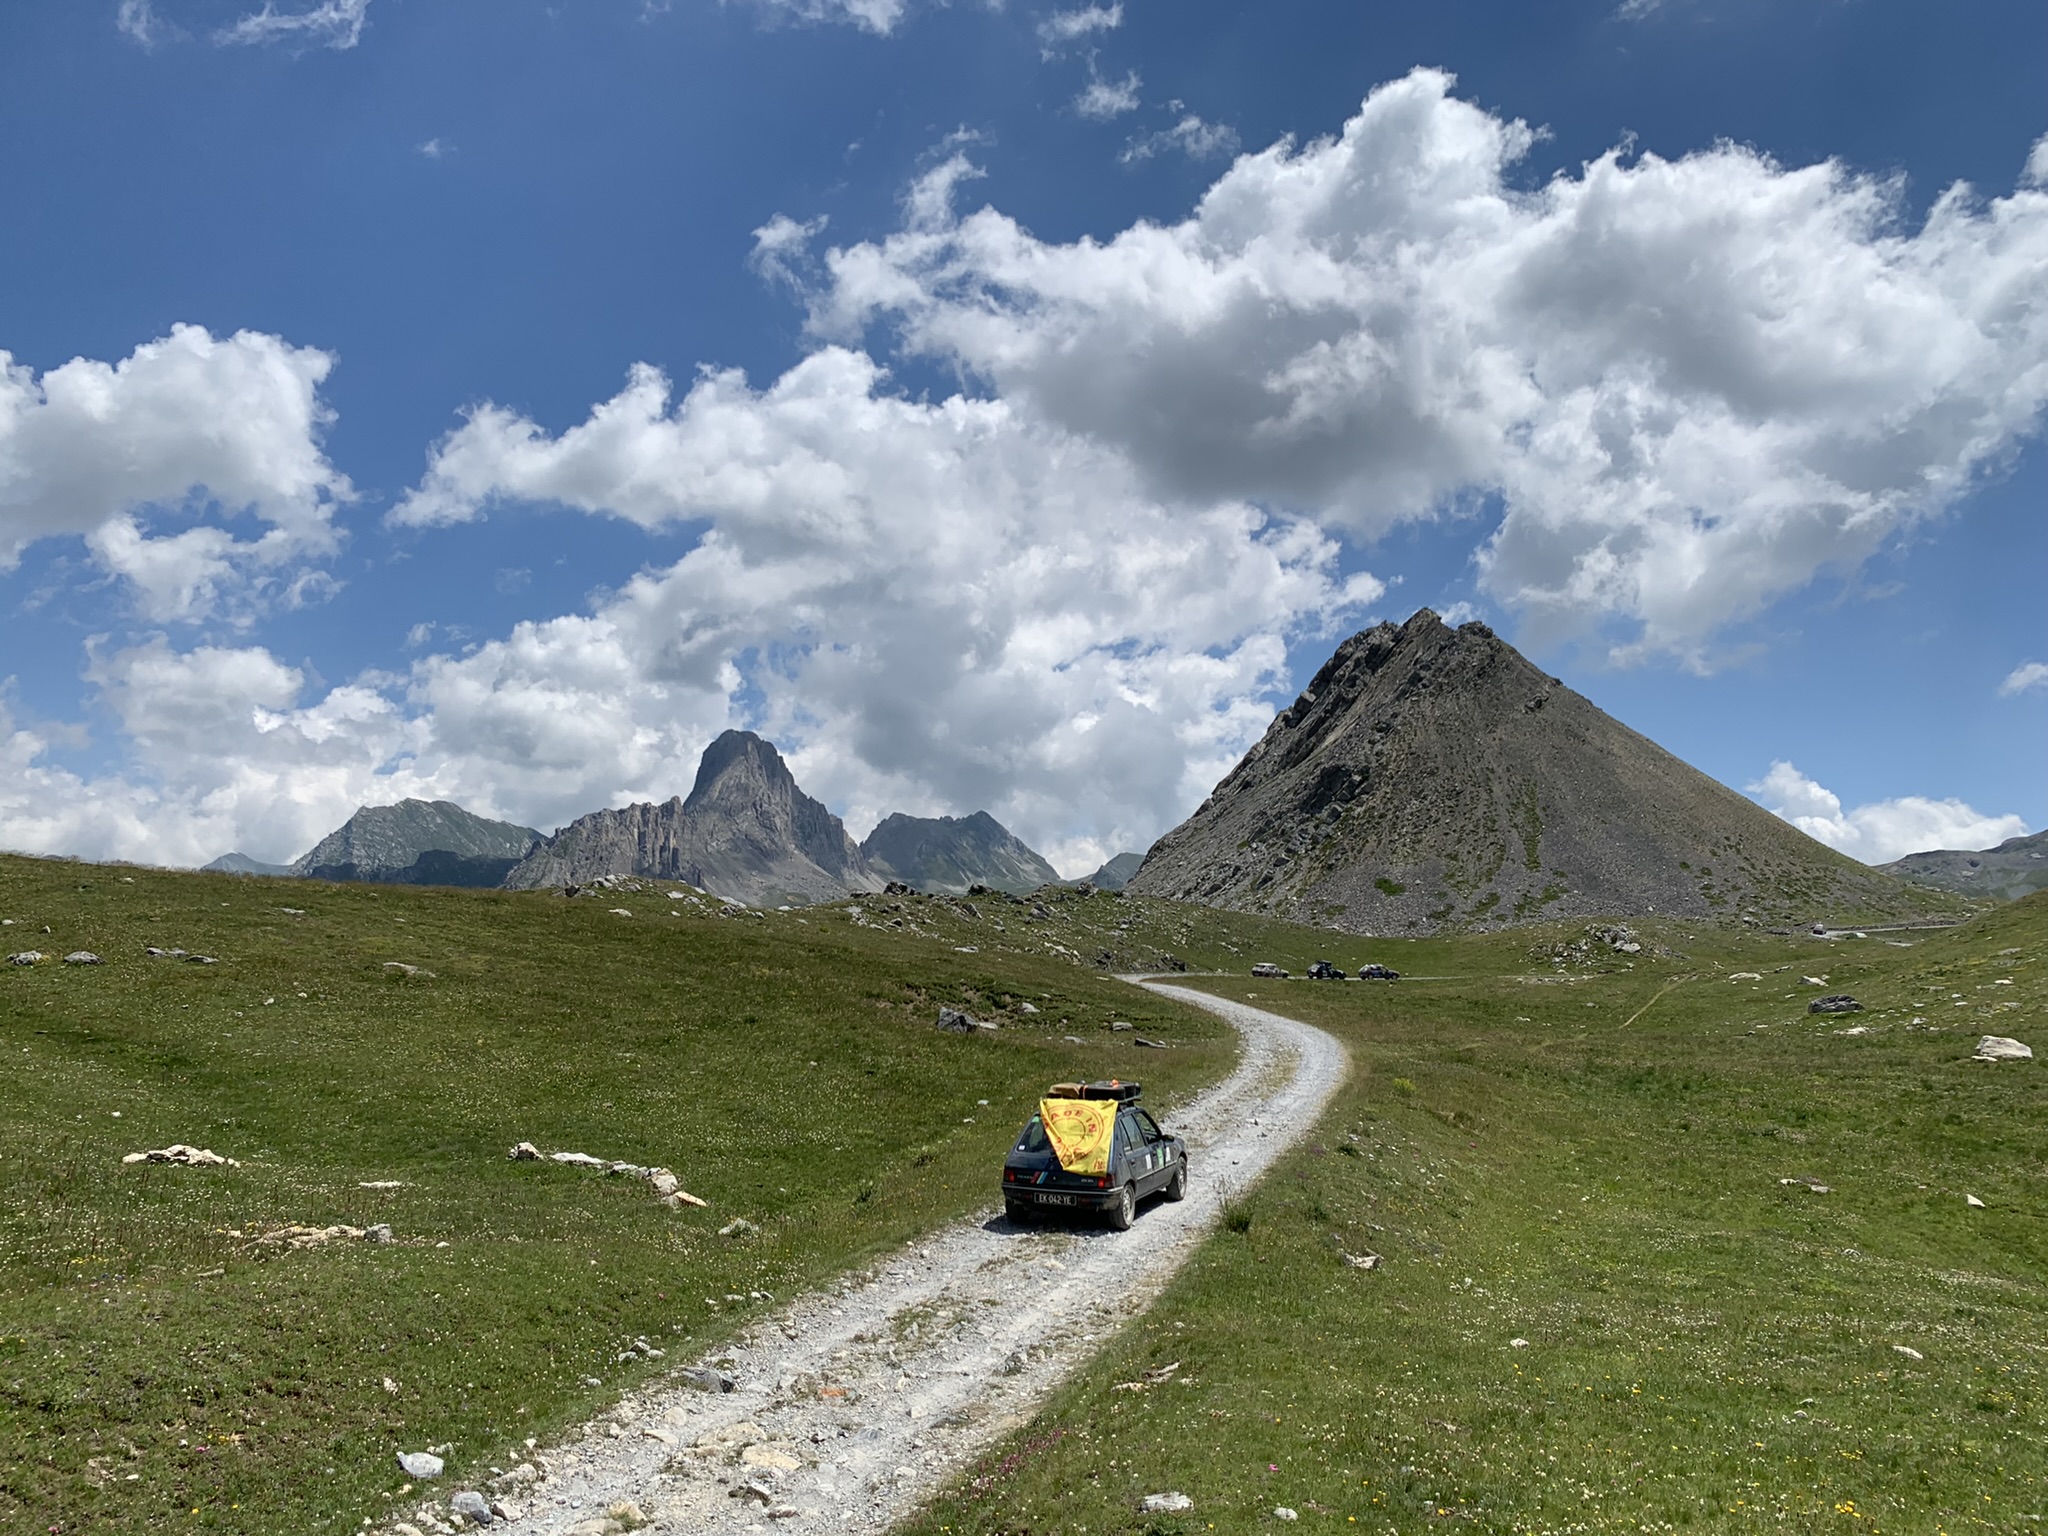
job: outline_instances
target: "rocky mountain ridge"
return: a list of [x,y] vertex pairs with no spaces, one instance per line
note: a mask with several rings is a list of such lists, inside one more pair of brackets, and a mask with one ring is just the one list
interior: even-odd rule
[[1426,608],[1400,626],[1385,622],[1348,639],[1190,819],[1155,843],[1129,887],[1131,891],[1283,917],[1364,934],[1411,934],[1587,916],[1743,916],[1760,923],[1900,917],[1947,909],[1944,899],[1830,850],[1611,718],[1477,623],[1453,630]]
[[1935,850],[1907,855],[1880,868],[1918,885],[1971,897],[2011,901],[2048,888],[2048,831],[2009,839],[1988,850]]
[[479,816],[451,802],[405,799],[390,805],[364,807],[290,866],[291,874],[311,879],[480,887],[494,887],[540,842],[541,834],[534,829]]
[[964,895],[977,886],[1022,895],[1059,880],[1054,867],[985,811],[962,818],[947,817],[926,818],[894,813],[883,819],[859,847],[875,872],[930,894]]

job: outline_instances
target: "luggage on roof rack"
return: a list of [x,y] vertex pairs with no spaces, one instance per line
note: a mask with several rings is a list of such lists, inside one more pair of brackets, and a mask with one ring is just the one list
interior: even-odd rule
[[1124,1103],[1135,1103],[1142,1095],[1142,1084],[1113,1079],[1082,1083],[1056,1083],[1049,1088],[1046,1096],[1052,1098],[1072,1098],[1094,1100],[1113,1100]]

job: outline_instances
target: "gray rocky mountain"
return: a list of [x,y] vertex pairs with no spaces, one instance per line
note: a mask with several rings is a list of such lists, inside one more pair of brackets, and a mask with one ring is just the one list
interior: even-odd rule
[[1839,855],[1658,747],[1539,670],[1480,623],[1453,630],[1425,609],[1402,625],[1382,624],[1349,638],[1193,816],[1150,849],[1130,891],[1291,918],[1361,933],[1405,934],[1586,916],[1746,916],[1771,924],[1826,919],[1864,921],[1953,908],[1953,901]]
[[809,904],[884,885],[835,815],[801,791],[773,744],[750,732],[727,731],[705,750],[691,795],[658,804],[642,803],[585,815],[545,840],[503,881],[511,889],[583,883],[603,875],[630,875],[689,883],[713,894],[752,905]]
[[1880,867],[1916,884],[1973,897],[2012,901],[2048,887],[2048,831],[2009,839],[1988,851],[1938,850],[1912,854]]
[[407,799],[391,805],[364,807],[289,867],[290,874],[324,880],[481,887],[497,886],[541,839],[537,830],[476,815],[451,802]]
[[1142,865],[1145,855],[1127,851],[1118,854],[1109,860],[1089,877],[1086,882],[1104,890],[1124,890]]
[[861,851],[878,874],[901,881],[929,894],[964,894],[977,885],[1021,895],[1060,878],[1048,862],[984,811],[965,817],[916,818],[897,812],[885,818],[861,844]]
[[222,855],[202,867],[204,871],[249,875],[279,877],[291,877],[294,872],[290,866],[266,863],[240,852],[236,851]]

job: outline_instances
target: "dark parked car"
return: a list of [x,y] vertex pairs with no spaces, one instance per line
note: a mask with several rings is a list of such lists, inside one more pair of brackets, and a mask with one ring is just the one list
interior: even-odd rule
[[1375,963],[1366,965],[1360,968],[1357,974],[1359,980],[1397,980],[1401,977],[1399,972],[1384,965]]
[[1327,961],[1317,960],[1309,965],[1305,974],[1308,979],[1330,979],[1343,980],[1347,979],[1347,972]]
[[1122,1231],[1132,1226],[1139,1201],[1155,1193],[1176,1201],[1186,1196],[1188,1173],[1185,1141],[1165,1133],[1138,1100],[1142,1091],[1139,1083],[1101,1082],[1055,1085],[1047,1097],[1115,1101],[1116,1110],[1105,1172],[1069,1172],[1062,1164],[1038,1114],[1026,1124],[1004,1162],[1003,1187],[1006,1214],[1019,1223],[1047,1213],[1087,1211],[1106,1214],[1112,1226]]

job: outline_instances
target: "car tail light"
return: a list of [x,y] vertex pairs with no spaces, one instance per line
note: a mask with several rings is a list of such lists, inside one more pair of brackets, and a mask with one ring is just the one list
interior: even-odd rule
[[1098,1188],[1106,1188],[1109,1182],[1108,1177],[1106,1175],[1098,1177],[1097,1182]]

